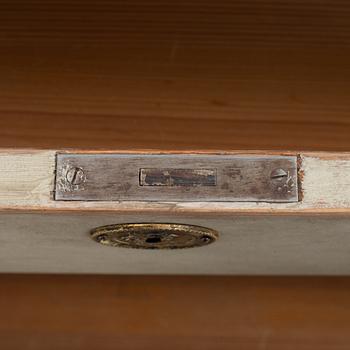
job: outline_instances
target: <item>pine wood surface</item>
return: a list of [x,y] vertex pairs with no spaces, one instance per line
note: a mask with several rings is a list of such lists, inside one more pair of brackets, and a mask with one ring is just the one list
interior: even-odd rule
[[[350,4],[345,0],[267,1],[181,1],[81,1],[5,0],[0,3],[0,147],[122,149],[144,148],[167,149],[273,149],[350,151],[349,91],[350,87]],[[349,278],[125,277],[1,275],[0,280],[1,312],[0,323],[0,346],[5,349],[157,349],[347,349],[350,341]]]
[[350,304],[349,294],[350,282],[349,278],[292,278],[176,277],[153,277],[55,276],[39,275],[35,276],[3,275],[1,279],[0,302],[2,313],[0,320],[0,344],[3,349],[161,349],[268,349],[274,350],[347,349],[349,344]]
[[350,85],[350,5],[345,0],[266,1],[254,0],[244,1],[174,0],[82,1],[5,0],[0,5],[0,147],[8,147],[133,149],[138,148],[171,149],[275,149],[348,151],[350,147],[349,95]]

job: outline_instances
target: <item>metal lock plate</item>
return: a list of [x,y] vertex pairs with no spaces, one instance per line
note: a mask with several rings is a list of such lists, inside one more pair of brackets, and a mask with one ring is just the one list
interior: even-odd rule
[[114,154],[57,154],[55,200],[76,201],[205,201],[275,202],[298,202],[298,183],[297,156],[258,156],[222,155],[178,155],[170,154],[158,155]]

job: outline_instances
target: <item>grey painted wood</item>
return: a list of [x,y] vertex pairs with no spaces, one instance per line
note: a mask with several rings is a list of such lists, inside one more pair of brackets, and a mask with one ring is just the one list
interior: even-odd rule
[[[143,214],[103,213],[69,213],[0,213],[0,272],[95,273],[122,274],[177,274],[250,275],[350,275],[350,216],[269,216],[201,215],[196,214],[180,216],[170,212],[166,214],[153,213]],[[89,232],[93,227],[117,223],[132,223],[135,222],[150,222],[183,223],[203,226],[217,230],[220,236],[216,242],[205,247],[175,250],[147,250],[120,248],[100,245],[90,238]]]
[[298,202],[297,156],[262,156],[222,155],[187,155],[97,154],[57,154],[57,172],[55,194],[55,200],[76,201],[131,201],[135,200],[152,201],[195,201],[280,202]]

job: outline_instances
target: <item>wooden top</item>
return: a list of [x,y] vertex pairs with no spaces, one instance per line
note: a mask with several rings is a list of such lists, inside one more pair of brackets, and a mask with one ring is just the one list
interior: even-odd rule
[[142,1],[138,0],[122,1],[43,1],[5,0],[0,4],[0,147],[30,147],[59,149],[67,147],[125,149],[143,148],[184,150],[189,149],[277,149],[350,151],[350,101],[349,97],[350,77],[350,4],[339,0],[272,1],[242,0],[234,1],[184,0]]
[[0,291],[0,304],[3,315],[0,319],[1,344],[4,349],[20,349],[29,348],[38,350],[55,349],[108,350],[117,348],[129,350],[149,350],[166,348],[170,350],[187,349],[227,350],[232,349],[253,350],[266,349],[270,350],[291,349],[308,350],[312,349],[329,350],[346,350],[349,344],[350,304],[349,296],[350,280],[346,278],[293,278],[195,277],[89,276],[1,275],[2,287]]

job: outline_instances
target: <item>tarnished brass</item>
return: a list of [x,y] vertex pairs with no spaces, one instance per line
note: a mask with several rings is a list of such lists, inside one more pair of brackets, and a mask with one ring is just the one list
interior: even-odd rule
[[91,236],[95,241],[105,245],[130,248],[159,249],[170,249],[187,248],[208,245],[218,239],[218,232],[211,229],[199,226],[183,224],[165,223],[138,223],[134,224],[118,224],[99,227],[91,231]]

